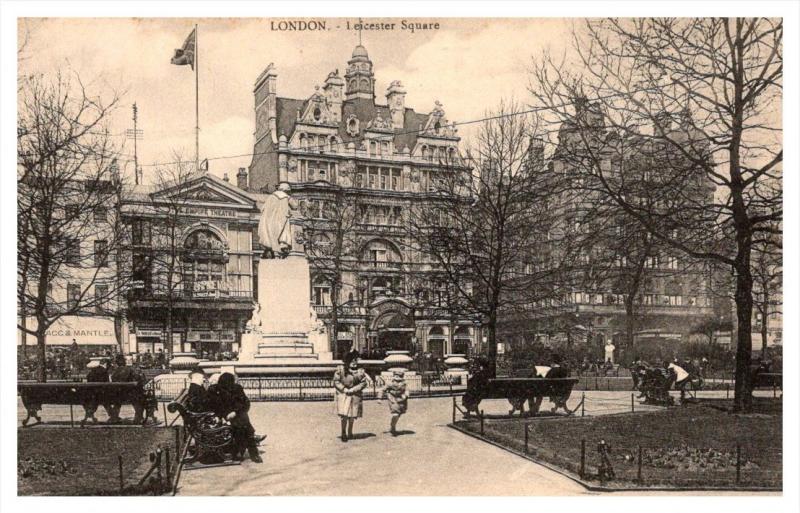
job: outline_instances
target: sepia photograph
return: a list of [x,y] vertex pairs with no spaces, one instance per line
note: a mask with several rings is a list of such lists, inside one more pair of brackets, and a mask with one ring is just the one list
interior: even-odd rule
[[[797,58],[797,17],[784,43],[784,2],[743,17],[710,2],[690,17],[590,15],[573,6],[557,16],[510,8],[461,18],[456,2],[437,6],[451,17],[402,8],[325,14],[295,3],[294,16],[223,10],[194,18],[188,2],[155,14],[82,10],[78,15],[20,14],[2,25],[16,30],[13,63],[4,58],[4,116],[16,133],[16,182],[3,192],[14,195],[16,244],[1,265],[8,273],[16,260],[16,296],[6,287],[6,315],[15,303],[16,354],[4,347],[4,460],[16,451],[16,476],[4,475],[4,496],[192,496],[641,497],[645,504],[659,496],[745,496],[796,499],[797,433],[796,345],[784,348],[784,203],[784,122],[797,134],[797,62],[792,62],[791,94],[783,95],[784,46]],[[790,370],[788,416],[784,417],[784,366]],[[4,126],[4,161],[14,153]],[[798,141],[788,140],[795,165]]]

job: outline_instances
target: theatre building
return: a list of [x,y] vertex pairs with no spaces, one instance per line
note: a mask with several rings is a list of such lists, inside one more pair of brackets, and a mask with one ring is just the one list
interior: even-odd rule
[[134,281],[128,293],[128,318],[131,334],[131,351],[156,353],[161,349],[174,352],[187,351],[212,353],[237,350],[245,324],[251,316],[256,298],[253,284],[256,270],[253,234],[258,223],[259,211],[256,198],[222,179],[207,173],[198,173],[175,182],[159,185],[137,185],[125,200],[121,210],[131,234],[130,255]]
[[[337,341],[331,341],[331,350],[338,357],[352,347],[371,353],[399,349],[443,355],[449,353],[472,353],[480,350],[479,322],[476,317],[451,314],[445,304],[434,301],[439,284],[427,278],[436,271],[409,247],[403,228],[415,205],[436,200],[434,182],[446,159],[451,164],[459,159],[459,137],[439,101],[422,113],[406,105],[406,90],[398,79],[391,82],[382,100],[376,99],[374,66],[364,46],[356,46],[343,74],[336,70],[327,75],[320,87],[309,84],[310,96],[298,99],[278,96],[278,71],[270,64],[255,81],[255,144],[247,188],[261,197],[274,191],[279,182],[289,182],[292,196],[302,201],[312,222],[316,211],[325,212],[338,197],[348,206],[355,221],[346,235],[348,250],[340,256],[346,261],[338,304]],[[321,321],[331,327],[331,284],[320,257],[309,254],[312,277],[310,286],[313,308]]]

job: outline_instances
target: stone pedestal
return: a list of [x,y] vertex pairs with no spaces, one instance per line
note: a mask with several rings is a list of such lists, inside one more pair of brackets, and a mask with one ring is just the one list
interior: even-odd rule
[[261,330],[268,334],[302,334],[307,336],[310,326],[310,273],[308,261],[304,256],[291,254],[286,259],[268,259],[259,261],[259,282],[258,286],[259,294]]
[[303,254],[293,251],[288,257],[260,260],[259,265],[259,304],[251,322],[253,329],[242,334],[240,354],[237,362],[208,362],[200,365],[207,372],[218,372],[225,366],[230,366],[238,375],[278,375],[282,376],[332,374],[339,362],[333,360],[327,346],[327,337],[309,335],[325,335],[318,330],[310,303],[310,274],[308,261]]

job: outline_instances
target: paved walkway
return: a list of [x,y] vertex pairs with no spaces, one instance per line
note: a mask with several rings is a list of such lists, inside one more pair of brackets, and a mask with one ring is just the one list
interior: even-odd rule
[[339,439],[339,418],[333,413],[333,402],[299,403],[252,403],[251,416],[257,431],[270,435],[262,446],[264,463],[259,465],[247,461],[241,465],[187,471],[182,475],[179,490],[180,495],[466,495],[569,495],[587,493],[581,486],[555,472],[450,429],[445,425],[450,421],[452,400],[448,398],[411,399],[408,414],[401,418],[399,427],[408,433],[395,438],[386,433],[389,421],[388,406],[374,401],[365,402],[364,418],[357,421],[355,427],[357,439],[343,444]]

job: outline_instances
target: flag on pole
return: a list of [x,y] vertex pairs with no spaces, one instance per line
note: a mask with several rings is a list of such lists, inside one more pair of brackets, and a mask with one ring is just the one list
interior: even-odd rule
[[195,30],[194,28],[185,41],[183,47],[179,49],[175,49],[175,53],[171,60],[171,64],[178,65],[190,65],[192,69],[194,69],[195,59],[195,45],[196,41],[195,34]]

